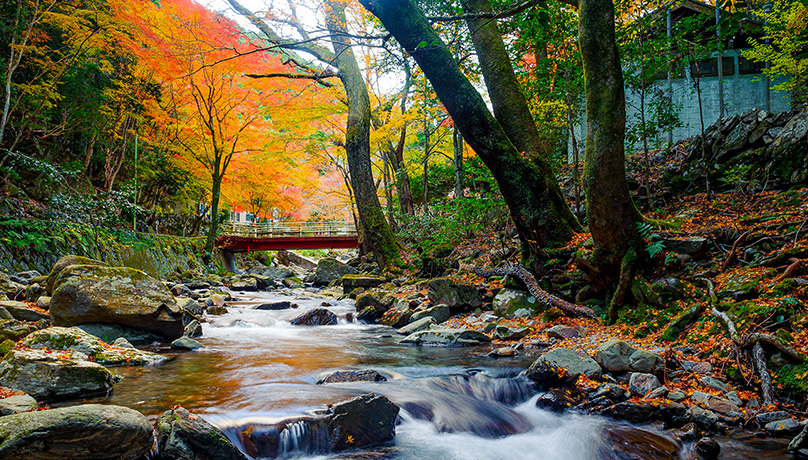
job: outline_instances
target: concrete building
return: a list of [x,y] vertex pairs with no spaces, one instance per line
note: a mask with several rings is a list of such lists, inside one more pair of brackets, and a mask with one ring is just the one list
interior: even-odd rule
[[[749,38],[762,38],[762,25],[753,18],[742,18],[739,22],[741,29],[725,42],[725,49],[720,55],[685,66],[682,75],[663,75],[647,90],[646,105],[652,94],[661,95],[678,113],[681,126],[648,139],[650,148],[661,148],[680,140],[699,135],[701,131],[698,98],[695,83],[697,76],[701,94],[704,123],[705,128],[724,116],[743,113],[753,109],[765,110],[776,113],[791,110],[790,93],[770,90],[778,81],[770,82],[762,72],[763,64],[750,61],[741,55],[743,50],[751,48]],[[670,31],[673,23],[685,17],[699,14],[717,16],[715,7],[696,1],[686,1],[666,10],[655,13],[664,26],[659,29]],[[627,132],[640,121],[640,95],[636,92],[626,89]],[[579,141],[579,148],[582,153],[586,134],[586,116],[575,128],[575,136]],[[627,148],[642,149],[642,142],[637,142],[632,146],[627,144]],[[733,14],[723,10],[720,14]]]

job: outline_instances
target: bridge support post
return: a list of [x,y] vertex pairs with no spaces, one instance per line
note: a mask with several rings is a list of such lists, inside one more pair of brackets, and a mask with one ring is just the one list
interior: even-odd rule
[[238,269],[235,262],[235,253],[224,249],[219,251],[220,258],[223,264],[225,269],[229,272],[234,273],[239,273]]

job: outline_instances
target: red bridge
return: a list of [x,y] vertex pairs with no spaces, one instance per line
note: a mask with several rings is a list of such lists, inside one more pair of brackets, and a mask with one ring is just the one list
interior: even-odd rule
[[246,223],[224,222],[222,226],[222,236],[217,238],[217,247],[221,250],[232,253],[269,250],[292,249],[354,248],[358,246],[358,237],[354,224],[347,222],[274,222]]

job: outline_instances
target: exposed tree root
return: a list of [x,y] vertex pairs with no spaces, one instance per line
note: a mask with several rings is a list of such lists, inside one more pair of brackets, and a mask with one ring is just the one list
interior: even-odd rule
[[532,296],[541,304],[547,307],[556,307],[571,316],[592,318],[596,318],[594,311],[590,308],[570,303],[555,296],[540,288],[537,281],[534,276],[521,265],[506,262],[503,266],[491,269],[484,269],[469,264],[461,263],[460,269],[485,277],[496,276],[515,276],[524,282]]
[[761,379],[761,384],[763,395],[763,401],[764,407],[775,403],[773,388],[770,375],[767,368],[766,357],[761,345],[760,346],[760,341],[756,341],[753,348],[753,356],[756,369],[757,369]]
[[726,270],[729,266],[735,257],[737,253],[737,248],[740,242],[742,242],[745,237],[751,232],[747,231],[737,238],[733,244],[732,248],[724,263],[722,265],[719,271],[722,272]]
[[633,250],[629,250],[621,261],[620,276],[617,288],[609,303],[608,315],[610,323],[615,323],[618,317],[618,311],[625,303],[625,299],[630,291],[632,282],[634,277],[635,267],[637,258],[636,254]]
[[801,265],[801,260],[796,258],[789,258],[790,265],[787,267],[786,271],[775,279],[773,283],[777,283],[785,279],[793,278],[796,273],[799,269]]

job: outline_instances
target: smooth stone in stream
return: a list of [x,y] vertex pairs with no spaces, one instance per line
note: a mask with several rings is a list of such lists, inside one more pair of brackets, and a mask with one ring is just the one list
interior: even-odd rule
[[196,415],[181,407],[176,407],[162,414],[155,423],[155,429],[160,458],[175,460],[247,460],[248,458],[217,428]]
[[374,370],[366,369],[364,370],[354,370],[336,371],[320,377],[317,379],[316,384],[342,383],[362,381],[369,382],[380,382],[387,381],[387,378]]
[[337,325],[337,316],[332,312],[324,308],[315,308],[302,314],[290,321],[291,325],[304,326],[312,326],[333,325]]
[[631,427],[612,427],[605,430],[605,439],[607,443],[604,447],[604,458],[612,458],[622,460],[679,460],[679,446],[672,440],[652,432]]
[[459,346],[468,345],[473,345],[492,341],[489,337],[479,332],[465,329],[455,329],[435,327],[426,330],[422,330],[409,335],[398,343],[409,343],[419,345],[455,345]]
[[596,361],[586,355],[564,348],[557,348],[542,355],[527,369],[527,376],[543,388],[553,387],[559,383],[572,383],[581,375],[586,375],[589,379],[600,380],[602,373],[601,368]]
[[42,350],[11,350],[0,363],[0,385],[23,391],[40,401],[52,401],[101,395],[105,395],[111,390],[116,378],[110,371],[99,364],[87,361],[87,356],[78,352],[66,351],[47,352]]
[[34,349],[40,349],[74,351],[86,355],[90,361],[106,366],[127,365],[152,365],[167,361],[167,357],[150,352],[134,349],[130,343],[128,347],[111,346],[104,344],[102,340],[76,327],[68,328],[54,326],[33,333],[23,340],[22,346]]
[[188,337],[182,337],[175,340],[171,343],[170,348],[177,350],[194,350],[204,348],[204,345],[195,340]]
[[428,316],[411,322],[407,325],[397,330],[397,333],[403,335],[407,336],[416,332],[430,328],[434,324],[436,324],[434,317]]
[[91,404],[9,415],[0,418],[0,460],[136,460],[151,450],[154,441],[152,428],[147,419],[137,411],[121,406]]

